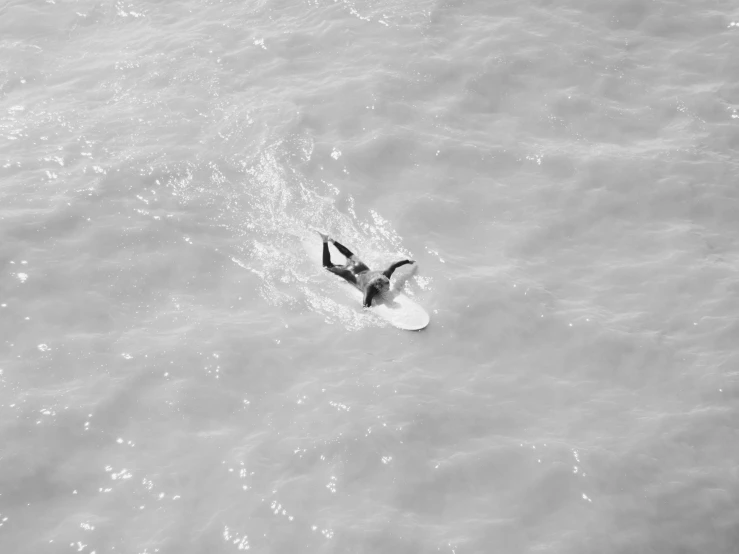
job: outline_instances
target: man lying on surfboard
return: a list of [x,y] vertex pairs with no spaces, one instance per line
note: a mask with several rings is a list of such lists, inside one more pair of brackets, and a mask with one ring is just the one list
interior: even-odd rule
[[[407,264],[414,264],[413,260],[404,260],[393,263],[384,271],[373,271],[344,246],[323,233],[317,231],[323,241],[323,266],[329,271],[343,278],[360,290],[364,294],[363,307],[370,307],[374,296],[388,291],[390,287],[390,277],[397,268]],[[332,243],[347,260],[344,266],[335,265],[331,262],[328,242]]]

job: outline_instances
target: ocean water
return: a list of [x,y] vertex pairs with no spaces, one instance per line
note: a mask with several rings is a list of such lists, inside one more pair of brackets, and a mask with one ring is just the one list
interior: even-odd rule
[[[0,13],[0,553],[392,553],[719,554],[739,552],[739,6],[732,1],[604,0],[392,0],[126,1],[4,0]],[[403,256],[419,261],[416,273],[399,270],[407,292],[431,314],[431,326],[418,334],[393,329],[348,299],[344,284],[307,255],[303,241],[320,241],[311,228],[324,229],[376,267]]]

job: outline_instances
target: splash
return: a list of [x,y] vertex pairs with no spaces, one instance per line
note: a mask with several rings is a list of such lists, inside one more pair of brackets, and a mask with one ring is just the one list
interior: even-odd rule
[[301,244],[302,240],[318,239],[312,229],[322,229],[360,250],[363,258],[370,265],[384,265],[394,256],[411,257],[411,253],[402,247],[402,240],[389,221],[376,211],[370,210],[367,218],[357,217],[352,196],[347,199],[348,211],[342,212],[337,206],[337,186],[325,181],[312,182],[304,178],[299,170],[300,164],[309,162],[314,149],[313,140],[302,136],[295,136],[262,147],[252,163],[244,166],[244,180],[235,192],[237,197],[225,207],[221,215],[233,234],[244,238],[230,257],[235,264],[251,272],[259,281],[259,294],[269,303],[276,306],[290,306],[297,310],[306,307],[322,316],[327,323],[341,325],[353,331],[368,326],[386,326],[380,318],[363,312],[344,298],[339,289],[344,284],[336,280],[327,279],[314,260],[309,260]]

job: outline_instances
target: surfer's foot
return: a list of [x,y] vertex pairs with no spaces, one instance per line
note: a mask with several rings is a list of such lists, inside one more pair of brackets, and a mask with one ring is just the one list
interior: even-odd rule
[[329,242],[330,239],[328,235],[324,233],[323,233],[317,229],[313,229],[321,236],[323,243]]

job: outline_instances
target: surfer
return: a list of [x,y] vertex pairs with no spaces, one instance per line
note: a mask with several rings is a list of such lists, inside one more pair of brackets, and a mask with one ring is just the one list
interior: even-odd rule
[[[323,266],[329,271],[343,278],[361,291],[364,296],[363,307],[370,307],[373,297],[377,294],[382,294],[388,291],[390,287],[390,277],[397,268],[407,264],[414,264],[413,260],[406,259],[393,263],[384,271],[373,271],[344,246],[323,233],[317,231],[323,241]],[[331,262],[328,242],[332,243],[347,260],[344,266],[335,265]]]

